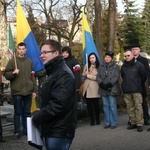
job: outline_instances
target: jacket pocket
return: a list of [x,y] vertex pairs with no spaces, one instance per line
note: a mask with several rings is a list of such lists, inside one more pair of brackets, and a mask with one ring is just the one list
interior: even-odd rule
[[119,83],[116,83],[111,89],[111,94],[114,95],[120,95],[121,93],[121,89]]

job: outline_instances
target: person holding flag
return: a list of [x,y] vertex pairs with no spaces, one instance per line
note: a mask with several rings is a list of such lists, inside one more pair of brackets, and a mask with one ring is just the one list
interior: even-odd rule
[[[83,84],[83,91],[82,95],[86,98],[88,111],[90,116],[92,127],[95,123],[96,120],[96,124],[100,124],[99,114],[100,112],[99,104],[99,100],[100,96],[98,91],[99,87],[97,82],[96,79],[97,71],[100,61],[99,55],[96,48],[91,32],[88,24],[87,19],[84,12],[84,8],[82,11],[82,34],[83,52],[83,64],[84,66],[83,77],[82,79],[86,78],[86,79]],[[95,112],[95,116],[94,114]]]
[[100,98],[99,91],[99,86],[96,80],[96,79],[98,72],[99,62],[97,57],[95,53],[90,53],[92,54],[89,54],[86,66],[84,68],[83,73],[82,75],[86,78],[84,82],[83,93],[82,97],[86,98],[87,107],[91,122],[91,126],[95,125],[95,122],[98,126],[100,123],[100,116],[99,99]]
[[46,77],[46,73],[44,67],[44,65],[41,58],[40,57],[40,51],[39,46],[38,46],[32,31],[27,20],[22,8],[20,4],[19,0],[17,0],[17,36],[16,40],[17,44],[21,42],[24,42],[26,44],[27,48],[26,55],[30,58],[33,63],[35,75],[38,79],[38,86],[39,102],[40,108],[41,106],[40,89],[40,85],[41,85],[44,80],[45,82]]
[[33,64],[31,60],[26,56],[26,44],[22,42],[18,44],[17,49],[17,54],[15,58],[10,59],[5,69],[4,74],[5,78],[10,81],[11,94],[13,98],[14,104],[14,134],[15,132],[14,139],[16,140],[20,138],[20,118],[22,114],[22,109],[20,108],[24,108],[24,114],[22,115],[26,116],[22,118],[24,119],[23,121],[25,125],[24,130],[24,134],[27,134],[27,129],[26,118],[31,116],[30,110],[31,108],[32,96],[35,97],[36,95],[36,84],[34,75],[32,74],[33,68]]
[[17,44],[21,42],[24,42],[26,44],[27,48],[27,49],[26,53],[28,57],[32,60],[34,67],[34,71],[37,72],[38,72],[44,69],[44,65],[40,57],[40,50],[38,46],[34,37],[33,32],[32,32],[27,20],[21,6],[19,2],[19,0],[17,0],[17,40]]

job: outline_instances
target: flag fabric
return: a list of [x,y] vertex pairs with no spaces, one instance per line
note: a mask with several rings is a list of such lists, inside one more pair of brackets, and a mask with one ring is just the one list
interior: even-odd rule
[[9,31],[8,29],[9,33],[9,48],[10,58],[12,58],[15,51],[15,47],[14,40],[12,35],[12,31],[9,23]]
[[83,64],[85,67],[86,61],[86,55],[88,55],[93,52],[95,53],[99,60],[100,62],[100,58],[95,45],[90,29],[88,24],[87,19],[84,12],[84,8],[82,11],[82,36],[83,52]]
[[17,44],[21,42],[24,42],[26,44],[27,50],[27,55],[32,61],[34,65],[34,71],[37,72],[44,69],[44,65],[40,57],[40,50],[35,39],[30,27],[24,13],[20,4],[19,0],[17,0]]
[[36,101],[34,97],[32,97],[32,103],[30,112],[32,113],[37,111],[38,109],[36,103]]

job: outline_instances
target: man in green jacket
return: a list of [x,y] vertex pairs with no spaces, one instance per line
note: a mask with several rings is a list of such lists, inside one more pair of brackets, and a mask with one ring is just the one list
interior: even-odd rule
[[4,74],[7,80],[10,80],[10,84],[11,92],[14,102],[14,134],[15,132],[14,139],[16,140],[20,138],[20,119],[21,115],[24,116],[22,121],[24,123],[23,132],[25,134],[27,134],[27,127],[26,118],[31,116],[30,109],[31,109],[32,97],[32,96],[35,97],[36,95],[35,91],[36,89],[36,85],[35,78],[33,72],[33,64],[31,60],[26,56],[26,44],[22,42],[18,44],[17,49],[16,58],[14,55],[14,58],[10,60],[9,61],[6,67]]

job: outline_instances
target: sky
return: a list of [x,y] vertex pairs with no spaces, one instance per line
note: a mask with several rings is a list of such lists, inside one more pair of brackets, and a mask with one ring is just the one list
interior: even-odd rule
[[[143,10],[142,9],[144,6],[145,0],[136,0],[137,8],[139,8],[139,10]],[[116,0],[116,1],[118,5],[118,11],[122,13],[124,12],[122,1],[123,0]],[[82,2],[84,5],[86,0],[79,0],[81,4]]]
[[[142,9],[144,6],[145,0],[136,0],[135,4],[137,4],[137,8],[139,8],[139,10],[143,10]],[[119,12],[123,12],[124,11],[123,7],[122,0],[116,0],[116,1],[118,5],[118,10]]]

